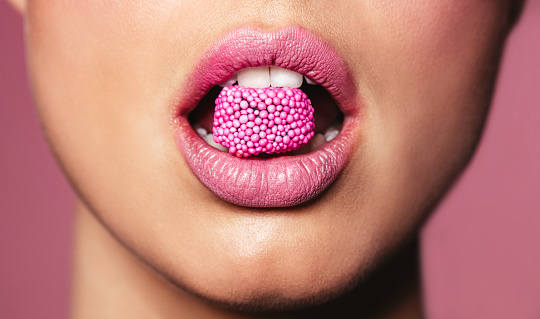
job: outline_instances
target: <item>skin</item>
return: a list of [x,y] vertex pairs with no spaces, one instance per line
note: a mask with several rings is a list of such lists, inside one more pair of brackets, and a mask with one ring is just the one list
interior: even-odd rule
[[[406,243],[472,155],[488,108],[501,47],[509,26],[510,1],[481,0],[351,1],[141,1],[13,1],[26,20],[29,69],[38,110],[52,149],[79,196],[73,318],[142,317],[253,317],[257,314],[235,312],[239,310],[290,310],[317,305],[342,294],[358,281],[369,282],[371,273]],[[308,204],[282,209],[252,209],[231,205],[212,194],[193,176],[176,146],[171,121],[171,107],[179,88],[184,84],[202,54],[224,33],[239,26],[255,26],[267,31],[293,24],[309,29],[334,47],[351,69],[363,106],[356,150],[346,170],[326,192]],[[389,312],[377,316],[418,317],[417,286],[407,286],[409,291],[387,305]]]

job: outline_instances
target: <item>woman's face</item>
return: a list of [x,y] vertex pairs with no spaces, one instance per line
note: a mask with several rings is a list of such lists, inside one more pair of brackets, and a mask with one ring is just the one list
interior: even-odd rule
[[[500,47],[507,28],[508,2],[491,0],[287,1],[238,0],[200,1],[86,1],[30,0],[27,6],[28,55],[32,82],[41,119],[52,147],[83,202],[121,242],[168,280],[202,297],[232,305],[282,307],[324,299],[341,292],[365,274],[412,233],[466,163],[476,143],[489,102]],[[210,148],[192,131],[187,115],[192,109],[191,124],[211,125],[211,110],[205,116],[203,97],[211,88],[245,66],[262,66],[277,65],[302,73],[322,84],[311,93],[319,133],[323,133],[332,122],[341,121],[336,107],[315,92],[329,92],[343,112],[343,128],[337,138],[309,154],[245,160]]]

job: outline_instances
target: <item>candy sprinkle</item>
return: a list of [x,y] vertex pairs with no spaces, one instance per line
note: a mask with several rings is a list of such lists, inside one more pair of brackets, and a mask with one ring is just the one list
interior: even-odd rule
[[241,87],[236,85],[223,88],[216,100],[216,104],[213,123],[213,135],[214,141],[228,148],[230,153],[240,157],[246,157],[263,153],[271,154],[282,153],[298,149],[302,145],[307,143],[314,135],[314,119],[313,114],[314,110],[306,94],[298,88],[278,87],[270,87],[261,89]]

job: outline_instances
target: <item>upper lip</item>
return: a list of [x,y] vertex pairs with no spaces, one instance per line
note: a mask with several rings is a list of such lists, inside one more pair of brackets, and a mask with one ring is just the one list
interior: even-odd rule
[[[223,199],[238,205],[256,207],[279,207],[296,205],[311,199],[319,194],[331,184],[346,164],[352,153],[359,110],[354,82],[346,64],[331,46],[317,36],[303,28],[295,26],[289,26],[273,32],[267,32],[247,27],[234,30],[218,40],[210,50],[206,52],[195,68],[194,72],[182,89],[175,105],[176,135],[177,144],[191,169],[203,184]],[[345,116],[342,131],[338,137],[317,151],[307,154],[295,156],[284,156],[268,159],[240,159],[206,145],[193,131],[187,119],[187,115],[213,86],[226,80],[237,71],[247,67],[272,66],[282,67],[305,75],[314,80],[329,92]]]

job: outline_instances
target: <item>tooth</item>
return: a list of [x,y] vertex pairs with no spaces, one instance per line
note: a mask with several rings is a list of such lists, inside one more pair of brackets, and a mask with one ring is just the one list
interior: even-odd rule
[[237,74],[235,73],[226,81],[219,84],[221,87],[232,86],[237,80]]
[[327,142],[329,142],[335,138],[339,133],[339,129],[337,127],[331,126],[327,128],[324,134],[324,137]]
[[270,74],[269,67],[258,67],[256,68],[249,68],[243,69],[237,72],[238,85],[241,86],[253,88],[265,88],[270,87]]
[[319,133],[318,133],[314,135],[310,142],[310,151],[313,151],[319,148],[325,144],[326,142],[326,141],[323,135]]
[[213,134],[207,134],[203,139],[211,146],[219,150],[224,151],[228,151],[228,149],[220,144],[215,142],[213,139]]
[[308,84],[313,85],[319,85],[314,81],[309,78],[310,77],[305,76],[304,77],[305,79]]
[[302,75],[296,72],[278,67],[272,66],[274,67],[270,67],[270,83],[272,87],[283,87],[298,88],[302,85],[303,77]]
[[206,129],[200,126],[196,125],[194,127],[199,136],[203,138],[204,139],[208,133],[207,133]]
[[193,126],[198,135],[204,140],[211,146],[219,150],[223,151],[227,151],[229,150],[218,143],[214,142],[213,138],[213,134],[208,134],[207,130],[201,126],[197,124],[193,125]]

